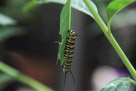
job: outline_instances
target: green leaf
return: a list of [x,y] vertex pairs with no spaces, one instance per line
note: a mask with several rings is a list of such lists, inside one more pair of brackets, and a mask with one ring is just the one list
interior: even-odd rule
[[0,14],[0,25],[4,26],[7,25],[12,25],[16,24],[16,21],[9,17],[1,13]]
[[136,1],[136,0],[115,0],[111,2],[107,7],[107,11],[108,23],[108,28],[110,32],[110,30],[111,22],[114,16],[121,10],[130,4]]
[[64,55],[65,49],[66,39],[68,35],[68,30],[71,30],[72,28],[72,19],[73,21],[72,17],[71,4],[71,0],[68,0],[62,10],[60,16],[60,30],[59,34],[61,35],[62,39],[61,43],[59,43],[59,49],[58,56],[58,60],[60,60],[61,64],[62,66],[64,62]]
[[129,91],[130,83],[130,78],[119,78],[117,79],[116,79],[112,81],[107,84],[106,85],[105,87],[100,90],[101,91]]
[[[38,5],[43,4],[52,3],[65,4],[67,0],[38,0],[40,1],[36,0],[32,0],[34,1],[29,2],[24,6],[23,11],[26,12]],[[87,7],[84,3],[83,0],[72,0],[71,5],[72,7],[86,14],[91,16],[92,18],[93,16]],[[90,0],[91,5],[92,4],[96,11],[97,11],[97,7],[96,6],[93,2],[93,1]]]
[[3,27],[1,28],[0,29],[0,42],[4,41],[5,40],[10,37],[15,36],[16,36],[19,35],[17,36],[22,35],[26,33],[22,30],[23,29],[12,27]]
[[40,4],[38,1],[33,1],[35,0],[31,1],[25,4],[22,10],[24,12],[26,12]]

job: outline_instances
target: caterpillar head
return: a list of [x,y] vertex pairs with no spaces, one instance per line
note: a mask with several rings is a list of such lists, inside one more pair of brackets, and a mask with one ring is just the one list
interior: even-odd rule
[[75,35],[77,34],[73,31],[75,30],[68,30],[69,34],[71,35]]

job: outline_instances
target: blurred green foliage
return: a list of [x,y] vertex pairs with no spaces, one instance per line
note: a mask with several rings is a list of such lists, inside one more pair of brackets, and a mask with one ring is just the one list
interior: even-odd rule
[[[4,6],[3,4],[0,8],[0,58],[2,58],[4,53],[5,44],[6,40],[14,36],[21,36],[25,34],[26,32],[23,28],[23,27],[18,26],[18,20],[24,19],[23,18],[24,16],[21,10],[23,4],[25,0],[17,1],[19,0],[9,0],[11,1],[5,0],[7,1],[2,1],[6,4]],[[0,73],[0,91],[3,91],[1,90],[5,88],[4,87],[8,85],[8,83],[12,82],[13,80],[14,82],[14,77],[8,75],[3,73]]]
[[0,14],[0,25],[4,26],[9,25],[15,25],[16,23],[16,21],[9,17],[1,13]]
[[[53,3],[61,4],[65,4],[67,0],[43,0],[39,1],[37,0],[33,0],[25,4],[24,8],[23,9],[24,12],[27,12],[33,8],[37,6],[42,4]],[[71,6],[76,9],[92,17],[93,17],[91,13],[86,6],[83,1],[84,0],[72,0],[71,2]],[[97,11],[97,7],[95,5],[92,1],[89,2],[92,4],[93,4],[94,9]]]

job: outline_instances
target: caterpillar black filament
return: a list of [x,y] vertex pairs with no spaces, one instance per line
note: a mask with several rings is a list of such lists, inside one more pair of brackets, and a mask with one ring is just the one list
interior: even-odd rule
[[74,53],[75,41],[77,35],[76,34],[73,30],[68,30],[68,37],[66,38],[67,40],[65,48],[65,54],[64,52],[65,57],[64,61],[65,59],[63,66],[63,70],[65,74],[64,84],[65,86],[66,75],[69,71],[70,72],[73,78],[73,81],[75,81],[74,78],[74,76],[71,70],[73,55]]

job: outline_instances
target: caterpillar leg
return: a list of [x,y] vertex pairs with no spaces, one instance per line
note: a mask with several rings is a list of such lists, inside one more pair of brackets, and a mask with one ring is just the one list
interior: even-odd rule
[[82,38],[81,37],[81,36],[77,34],[75,36]]
[[72,74],[73,82],[74,83],[75,83],[75,79],[73,74],[71,70],[70,69],[71,76]]
[[60,44],[60,42],[58,41],[54,41],[54,43],[56,43]]
[[66,74],[65,72],[64,82],[64,86],[65,86],[66,78]]

